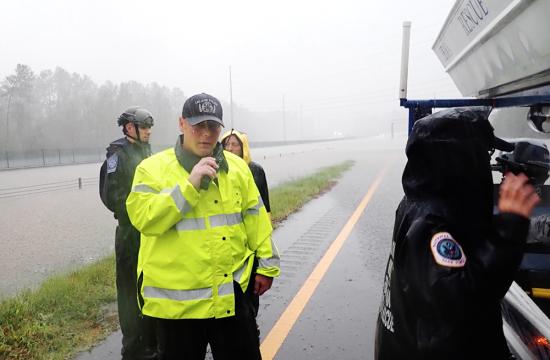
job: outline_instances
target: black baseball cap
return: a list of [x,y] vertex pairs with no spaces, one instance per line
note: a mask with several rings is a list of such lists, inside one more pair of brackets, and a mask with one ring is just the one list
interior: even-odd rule
[[223,119],[223,112],[221,104],[217,98],[205,93],[201,93],[193,96],[187,99],[184,104],[182,112],[182,117],[186,118],[191,125],[195,125],[202,122],[210,120],[218,123],[222,126],[224,126]]

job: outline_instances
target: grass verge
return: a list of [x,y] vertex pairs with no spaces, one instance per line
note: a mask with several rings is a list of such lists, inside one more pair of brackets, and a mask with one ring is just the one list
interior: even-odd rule
[[[0,302],[0,360],[48,360],[69,359],[77,353],[102,339],[118,327],[118,319],[116,311],[112,309],[112,304],[116,301],[115,276],[115,263],[114,256],[110,256],[67,275],[56,276],[46,281],[38,290],[25,292],[15,297]],[[354,164],[351,160],[338,165],[324,168],[309,176],[284,183],[272,189],[270,194],[272,217],[274,227],[310,200],[329,190],[335,183],[339,176]]]
[[0,302],[0,360],[49,359],[56,360],[68,358],[73,352],[91,345],[96,341],[117,328],[118,319],[116,312],[105,310],[107,304],[112,304],[116,299],[114,282],[115,274],[115,266],[114,255],[67,275],[57,276],[48,280],[36,291],[27,291],[11,299]]

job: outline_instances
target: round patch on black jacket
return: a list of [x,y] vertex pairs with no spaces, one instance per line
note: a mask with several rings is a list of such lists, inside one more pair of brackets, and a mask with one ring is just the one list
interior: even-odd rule
[[466,262],[466,257],[460,245],[448,232],[439,232],[432,237],[430,245],[433,256],[437,264],[448,267],[463,267]]

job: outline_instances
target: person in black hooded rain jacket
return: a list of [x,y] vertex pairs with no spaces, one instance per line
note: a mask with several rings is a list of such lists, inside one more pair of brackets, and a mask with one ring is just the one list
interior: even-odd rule
[[405,195],[397,209],[391,250],[385,273],[382,298],[375,337],[375,359],[508,359],[510,354],[502,329],[500,302],[511,284],[522,257],[522,251],[528,231],[530,215],[539,198],[524,174],[507,174],[500,188],[497,214],[493,215],[493,186],[490,165],[490,151],[496,148],[508,151],[514,146],[495,137],[487,117],[489,112],[488,108],[463,108],[446,110],[416,121],[406,147],[407,161],[402,180]]
[[156,359],[156,334],[155,325],[152,319],[142,316],[137,301],[137,262],[140,243],[140,232],[132,226],[128,217],[125,201],[131,190],[135,169],[141,161],[151,155],[149,140],[153,119],[150,111],[137,106],[126,109],[117,120],[118,125],[123,127],[124,137],[112,142],[107,149],[106,159],[101,168],[100,173],[99,191],[102,202],[114,215],[118,222],[115,238],[116,272],[116,283],[119,320],[122,333],[122,359],[127,360],[139,360]]
[[[250,152],[250,147],[247,134],[233,129],[221,135],[220,141],[225,150],[231,152],[245,160],[251,170],[255,184],[258,189],[263,203],[269,216],[271,216],[271,211],[269,197],[269,192],[265,172],[262,166],[252,160]],[[259,300],[258,289],[255,290],[254,277],[251,277],[251,282],[246,292],[246,294],[250,299],[253,305],[254,315],[256,317],[259,310]],[[255,259],[253,266],[253,273],[255,273],[258,265],[257,259]]]

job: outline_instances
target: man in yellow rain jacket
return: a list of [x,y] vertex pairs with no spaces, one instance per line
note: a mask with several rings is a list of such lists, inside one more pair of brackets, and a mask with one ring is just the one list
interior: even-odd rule
[[136,170],[132,190],[127,200],[127,209],[131,222],[142,234],[138,265],[139,298],[143,314],[156,318],[165,335],[164,359],[204,359],[207,343],[211,348],[215,359],[261,359],[253,309],[248,298],[243,295],[248,285],[255,256],[259,263],[254,285],[260,295],[271,287],[273,277],[279,276],[279,254],[271,238],[272,226],[251,173],[245,161],[237,156],[225,151],[217,140],[223,125],[221,104],[215,97],[204,93],[193,96],[185,102],[179,124],[182,133],[175,147],[158,153],[143,161]]

